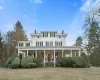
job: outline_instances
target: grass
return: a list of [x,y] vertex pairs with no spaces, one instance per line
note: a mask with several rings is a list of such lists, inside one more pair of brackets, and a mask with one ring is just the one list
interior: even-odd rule
[[100,68],[93,67],[91,68],[44,68],[28,69],[12,69],[0,68],[0,80],[100,80]]

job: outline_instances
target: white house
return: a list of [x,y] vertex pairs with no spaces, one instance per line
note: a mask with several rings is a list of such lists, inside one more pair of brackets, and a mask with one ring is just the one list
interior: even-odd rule
[[38,54],[42,54],[44,67],[45,67],[45,63],[46,63],[50,62],[54,64],[55,67],[56,62],[56,58],[58,54],[62,56],[60,57],[69,57],[76,56],[80,56],[81,47],[79,46],[66,46],[66,38],[68,34],[66,33],[64,33],[63,29],[61,33],[59,33],[56,31],[42,31],[38,33],[36,31],[33,33],[31,33],[31,39],[28,41],[18,41],[18,47],[17,45],[18,51],[18,55],[21,54],[23,54],[25,56],[30,54],[34,56],[32,57],[36,57],[34,58],[38,57]]

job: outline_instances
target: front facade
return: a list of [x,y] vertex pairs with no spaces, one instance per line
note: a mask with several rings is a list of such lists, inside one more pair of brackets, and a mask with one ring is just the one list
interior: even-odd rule
[[42,31],[38,33],[36,31],[33,33],[31,33],[31,39],[28,41],[18,41],[18,47],[17,45],[18,51],[18,56],[21,54],[23,54],[24,58],[26,55],[31,55],[35,58],[39,57],[40,54],[42,58],[42,62],[45,68],[46,63],[50,62],[51,63],[55,66],[56,64],[56,60],[58,56],[58,55],[62,57],[69,57],[76,56],[80,56],[81,47],[79,46],[66,46],[66,41],[67,33],[63,33],[65,32],[63,31],[60,33],[59,33],[56,31]]

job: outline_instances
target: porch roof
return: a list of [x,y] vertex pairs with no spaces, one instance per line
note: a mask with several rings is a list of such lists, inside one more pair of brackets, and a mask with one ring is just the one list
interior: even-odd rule
[[53,47],[49,46],[40,46],[42,47],[38,46],[31,46],[29,47],[18,47],[18,49],[23,50],[80,50],[81,48],[81,46],[51,46]]

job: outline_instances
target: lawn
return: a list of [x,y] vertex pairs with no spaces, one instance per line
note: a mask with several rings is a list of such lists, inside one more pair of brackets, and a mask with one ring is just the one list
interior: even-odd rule
[[100,68],[93,67],[91,68],[44,68],[28,69],[8,69],[0,68],[0,80],[100,80]]

